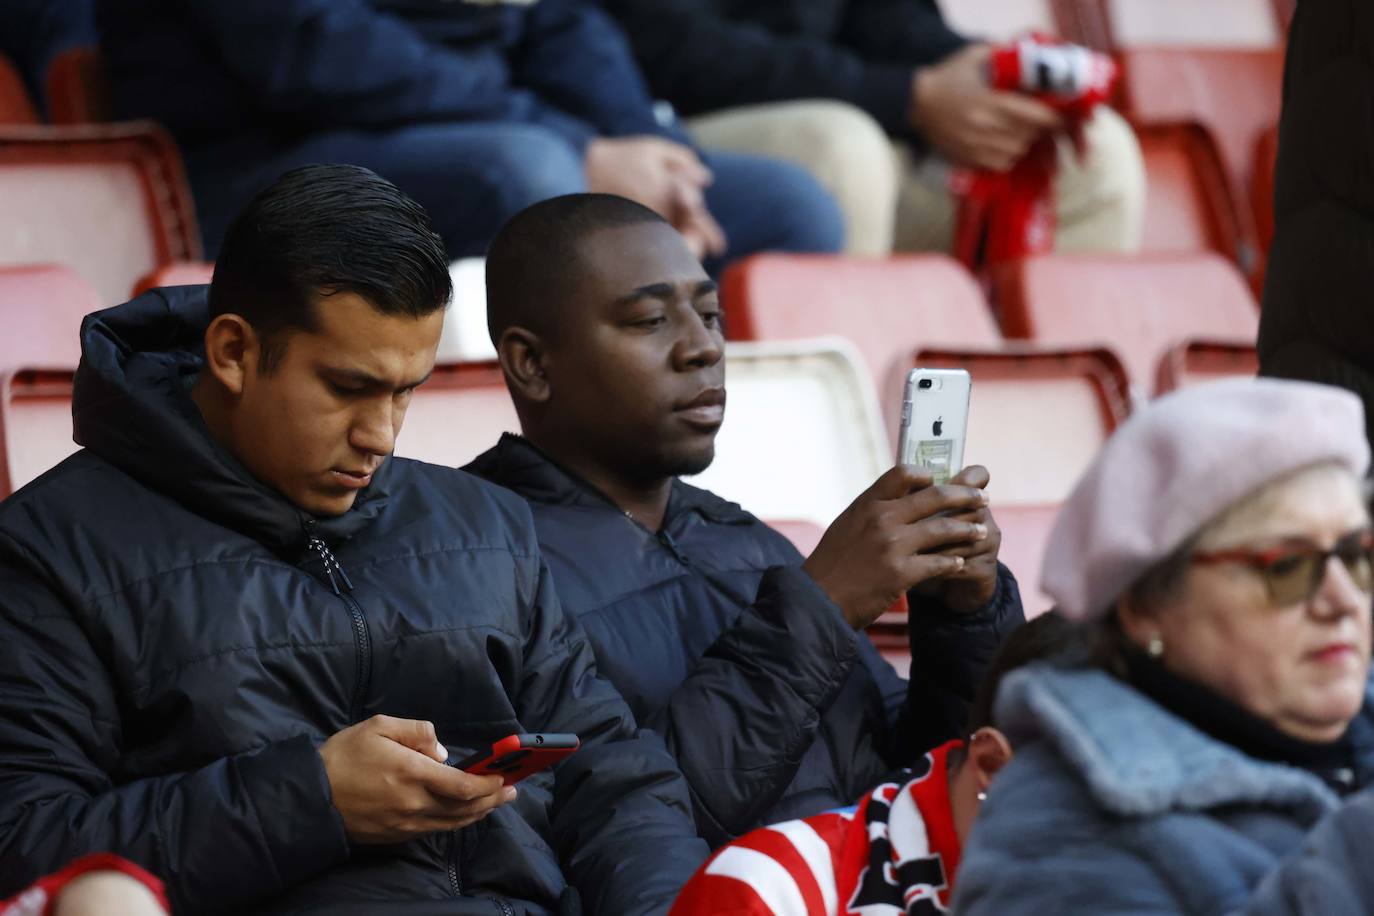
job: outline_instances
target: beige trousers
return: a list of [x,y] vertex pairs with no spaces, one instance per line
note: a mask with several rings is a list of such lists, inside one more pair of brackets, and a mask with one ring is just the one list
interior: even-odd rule
[[[907,144],[893,142],[868,114],[846,103],[830,101],[798,101],[737,108],[689,119],[686,128],[700,146],[776,157],[796,163],[811,172],[836,198],[846,218],[848,254],[879,257],[893,251],[949,251],[953,240],[956,202],[948,190],[948,170],[937,157],[915,157]],[[1066,140],[1062,145],[1060,170],[1056,186],[1058,220],[1057,249],[1071,251],[1134,251],[1139,247],[1145,200],[1145,177],[1139,146],[1131,129],[1116,112],[1103,108],[1086,127],[1087,152],[1081,161]]]

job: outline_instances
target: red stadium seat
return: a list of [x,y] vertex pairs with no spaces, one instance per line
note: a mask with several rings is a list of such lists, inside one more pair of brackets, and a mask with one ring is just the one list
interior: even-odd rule
[[1145,125],[1196,122],[1211,132],[1237,199],[1242,201],[1250,184],[1256,144],[1263,132],[1278,121],[1282,93],[1283,53],[1280,48],[1256,49],[1143,48],[1125,50],[1121,55],[1124,75],[1122,96],[1124,112],[1135,124]]
[[1204,254],[1128,257],[1104,255],[1052,255],[1028,259],[1005,267],[996,275],[996,296],[1007,335],[1057,347],[1108,346],[1120,355],[1133,384],[1142,392],[1152,386],[1160,356],[1179,341],[1207,337],[1252,344],[1258,332],[1258,308],[1238,271],[1218,255]]
[[201,246],[190,192],[178,152],[168,134],[148,122],[112,125],[56,127],[0,127],[0,232],[0,265],[56,262],[72,268],[95,286],[108,305],[124,301],[137,280],[163,264],[201,258]]
[[503,432],[520,432],[518,420],[499,365],[496,361],[437,364],[428,382],[415,391],[407,411],[402,432],[397,442],[395,453],[401,456],[452,467],[464,465],[496,443]]
[[819,542],[824,533],[824,528],[815,522],[806,520],[773,520],[766,523],[772,528],[787,537],[803,556],[809,556]]
[[78,450],[72,439],[72,411],[71,406],[73,371],[24,369],[10,372],[0,372],[0,499],[4,498]]
[[75,47],[58,54],[49,66],[46,83],[49,120],[55,124],[87,124],[112,121],[109,86],[105,75],[103,61],[98,49],[91,47]]
[[36,112],[20,74],[10,61],[0,54],[0,124],[35,124],[38,120]]
[[961,265],[945,255],[900,256],[884,260],[796,255],[759,255],[733,265],[724,275],[722,292],[728,336],[741,340],[782,340],[841,334],[855,343],[864,358],[879,393],[880,402],[890,407],[900,396],[908,355],[918,348],[935,346],[994,347],[1002,338],[977,282]]
[[1128,0],[1099,0],[1113,49],[1155,46],[1225,47],[1232,48],[1274,48],[1283,44],[1283,32],[1271,0]]
[[1115,356],[1104,349],[1062,350],[1010,344],[1000,352],[925,351],[916,355],[912,365],[965,368],[973,377],[965,463],[986,465],[992,477],[988,489],[994,514],[1003,532],[1001,559],[1019,579],[1027,613],[1040,613],[1051,604],[1038,588],[1042,552],[1057,509],[1112,431],[1130,414],[1130,399],[1125,371]]
[[158,268],[137,282],[131,292],[135,296],[152,289],[161,287],[210,284],[213,276],[214,266],[212,262],[193,261],[195,262],[175,262]]
[[104,307],[97,293],[75,273],[57,265],[0,268],[0,324],[5,328],[0,337],[0,373],[26,366],[59,367],[75,367],[80,358],[79,329],[85,315]]
[[1258,374],[1259,362],[1256,348],[1252,345],[1218,341],[1195,340],[1181,343],[1169,349],[1160,360],[1156,378],[1156,394],[1161,395],[1190,385],[1236,376],[1254,376]]
[[1147,197],[1142,249],[1147,252],[1216,251],[1249,270],[1257,259],[1248,220],[1243,220],[1233,197],[1214,143],[1208,133],[1196,124],[1138,127],[1147,180]]
[[1262,252],[1267,253],[1272,243],[1275,229],[1274,206],[1274,191],[1278,149],[1279,132],[1276,124],[1263,133],[1256,145],[1250,190],[1252,206],[1258,239]]

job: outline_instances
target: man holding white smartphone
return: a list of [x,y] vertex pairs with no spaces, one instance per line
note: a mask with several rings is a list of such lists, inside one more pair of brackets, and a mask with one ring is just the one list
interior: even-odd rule
[[[987,470],[969,467],[941,487],[922,469],[901,465],[887,472],[840,515],[805,561],[786,539],[734,504],[678,480],[709,466],[726,405],[723,337],[716,288],[675,229],[647,208],[607,195],[573,195],[537,204],[506,224],[486,261],[490,326],[525,437],[507,436],[466,469],[526,497],[563,606],[578,617],[592,644],[600,673],[616,684],[641,722],[662,733],[691,784],[699,831],[714,844],[758,826],[849,804],[887,771],[961,732],[967,707],[991,653],[1023,617],[1016,581],[996,560],[1001,536],[987,506]],[[912,681],[903,682],[860,632],[904,594],[911,602]]]

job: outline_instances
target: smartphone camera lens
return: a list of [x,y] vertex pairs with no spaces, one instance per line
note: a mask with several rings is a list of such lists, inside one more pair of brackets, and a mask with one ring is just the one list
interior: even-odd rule
[[544,737],[541,735],[536,735],[535,740],[535,745],[542,745],[544,742]]
[[932,386],[932,380],[927,378],[919,380],[918,385],[918,389],[930,389]]

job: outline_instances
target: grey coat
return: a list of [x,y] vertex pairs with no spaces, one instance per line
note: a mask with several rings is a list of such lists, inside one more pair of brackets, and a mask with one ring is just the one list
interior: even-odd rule
[[[1192,914],[1367,913],[1374,894],[1368,873],[1374,841],[1374,797],[1365,791],[1343,802],[1316,777],[1296,768],[1259,761],[1207,735],[1104,672],[1036,667],[1009,675],[999,696],[997,715],[1016,749],[1016,758],[996,780],[965,851],[953,908],[960,914]],[[1357,752],[1358,784],[1369,785],[1374,772],[1374,747]],[[1367,696],[1364,717],[1370,716],[1374,696]]]

